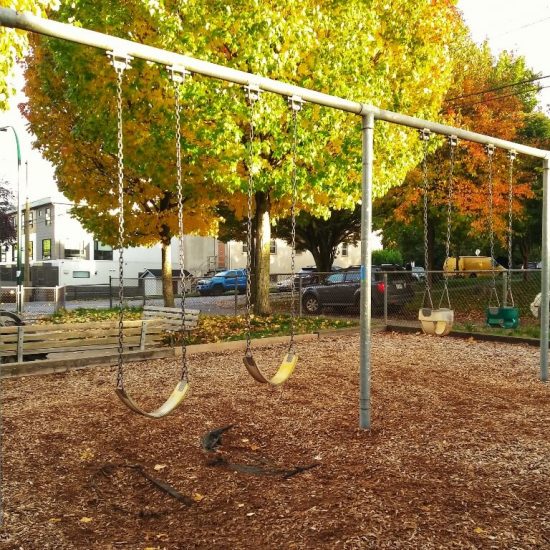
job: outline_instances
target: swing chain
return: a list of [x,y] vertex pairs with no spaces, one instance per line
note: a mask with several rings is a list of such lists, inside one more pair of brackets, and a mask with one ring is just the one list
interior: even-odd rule
[[[446,245],[446,254],[445,258],[449,258],[450,252],[451,232],[452,210],[452,204],[454,180],[455,150],[458,144],[458,139],[456,135],[448,136],[448,142],[450,149],[450,165],[448,181],[447,196],[447,222]],[[451,309],[450,298],[448,288],[448,277],[444,277],[444,289],[439,302],[439,309],[441,307],[444,296],[447,300],[448,308]]]
[[491,273],[492,277],[491,282],[489,302],[489,307],[491,307],[493,295],[494,297],[495,295],[497,306],[500,307],[500,301],[496,287],[496,274],[494,262],[494,238],[493,215],[494,206],[493,185],[493,157],[495,153],[495,147],[492,143],[485,146],[485,151],[488,157],[489,167],[488,166],[489,180],[488,184],[489,198],[489,229],[490,243]]
[[296,214],[297,188],[297,114],[302,108],[304,102],[300,96],[290,96],[288,99],[288,105],[292,112],[293,132],[292,157],[292,191],[291,214],[291,314],[290,333],[289,352],[293,352],[294,348],[295,326],[296,308],[294,276],[295,278],[295,259],[296,237]]
[[124,221],[124,162],[123,139],[123,119],[122,96],[122,84],[124,71],[130,67],[131,57],[127,55],[111,51],[107,54],[111,59],[111,63],[116,71],[117,81],[117,154],[118,176],[118,237],[119,259],[119,284],[118,295],[119,301],[118,332],[117,389],[124,390],[124,384],[123,357],[124,343],[124,334],[123,330],[124,316],[123,310],[124,302],[124,258],[123,254],[124,244],[124,234],[125,230]]
[[516,150],[511,150],[508,152],[509,164],[509,182],[508,205],[508,266],[507,289],[506,297],[510,299],[511,306],[514,307],[514,299],[512,289],[512,257],[513,249],[512,251],[513,209],[513,190],[514,168],[514,164],[517,154]]
[[249,108],[249,116],[250,120],[248,148],[248,158],[247,162],[248,168],[247,209],[247,242],[246,289],[246,346],[245,357],[252,357],[251,346],[251,274],[252,264],[251,260],[252,254],[252,210],[253,188],[254,183],[253,178],[253,160],[254,154],[253,150],[254,134],[254,124],[255,106],[260,97],[261,91],[259,87],[253,84],[244,87],[246,98]]
[[184,268],[185,264],[185,250],[183,210],[182,165],[181,142],[181,113],[180,90],[181,85],[185,82],[186,76],[190,74],[187,70],[173,66],[169,68],[173,84],[175,100],[176,139],[177,191],[178,220],[179,244],[180,281],[181,289],[181,315],[182,319],[181,326],[181,347],[182,367],[180,380],[184,381],[188,381],[187,349],[185,327],[186,277]]
[[[429,269],[428,264],[429,257],[428,242],[428,170],[427,161],[429,142],[431,135],[431,131],[428,129],[423,129],[419,131],[420,140],[424,142],[424,152],[422,162],[423,197],[423,212],[424,234],[424,259],[426,272]],[[425,281],[425,289],[422,304],[424,308],[426,297],[428,297],[429,303],[429,307],[433,310],[433,302],[431,294],[431,286],[429,273],[427,275]]]

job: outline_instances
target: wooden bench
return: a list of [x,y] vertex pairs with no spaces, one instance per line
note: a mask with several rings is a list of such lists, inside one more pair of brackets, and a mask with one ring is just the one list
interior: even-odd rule
[[[60,324],[36,324],[20,326],[0,327],[0,362],[7,362],[31,360],[36,359],[99,355],[118,352],[118,321],[103,321],[99,322]],[[166,308],[151,306],[145,306],[142,320],[129,320],[123,322],[124,344],[124,351],[144,350],[148,348],[161,346],[171,342],[168,334],[181,331],[181,310],[174,308]],[[185,331],[190,331],[197,327],[199,310],[185,310]]]

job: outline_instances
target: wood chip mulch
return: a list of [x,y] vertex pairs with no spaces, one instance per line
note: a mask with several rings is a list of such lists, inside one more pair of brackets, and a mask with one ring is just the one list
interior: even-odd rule
[[[516,345],[387,333],[373,335],[372,431],[358,430],[358,336],[350,335],[299,343],[299,365],[293,378],[282,388],[259,387],[245,372],[239,352],[190,356],[191,396],[176,413],[160,421],[147,420],[126,410],[114,395],[114,369],[107,367],[56,375],[2,381],[4,525],[0,531],[0,548],[46,549],[321,548],[550,548],[550,385],[538,381],[538,349]],[[178,360],[160,360],[126,365],[126,389],[139,402],[152,407],[171,391],[177,379]],[[284,345],[255,350],[256,361],[273,369],[284,353]],[[233,425],[217,437],[215,429]]]

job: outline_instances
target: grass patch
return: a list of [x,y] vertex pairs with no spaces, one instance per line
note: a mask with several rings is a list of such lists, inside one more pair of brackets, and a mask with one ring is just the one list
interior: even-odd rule
[[[240,340],[246,338],[246,320],[244,316],[229,316],[201,314],[197,328],[193,330],[187,340],[187,344],[193,344]],[[40,322],[57,324],[70,323],[83,323],[101,321],[117,321],[119,312],[117,308],[109,309],[99,309],[79,308],[71,311],[63,310]],[[276,314],[264,317],[251,316],[251,338],[263,338],[271,336],[290,335],[291,318],[289,315]],[[358,326],[359,320],[339,319],[309,316],[295,319],[295,334],[311,333],[321,330],[344,328]],[[129,320],[141,320],[142,308],[133,307],[124,309],[124,319]]]

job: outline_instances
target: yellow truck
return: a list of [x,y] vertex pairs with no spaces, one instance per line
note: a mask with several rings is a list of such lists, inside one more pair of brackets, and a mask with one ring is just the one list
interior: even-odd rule
[[458,260],[458,269],[457,264],[456,257],[448,257],[443,264],[444,277],[485,277],[491,275],[493,269],[499,274],[507,270],[490,257],[484,256],[460,256]]

